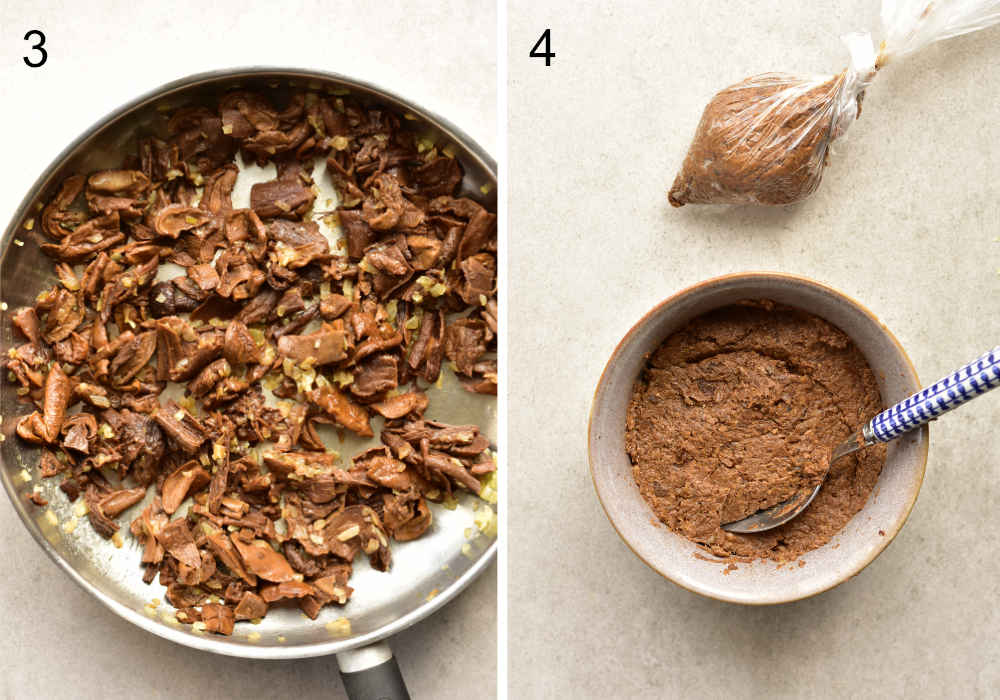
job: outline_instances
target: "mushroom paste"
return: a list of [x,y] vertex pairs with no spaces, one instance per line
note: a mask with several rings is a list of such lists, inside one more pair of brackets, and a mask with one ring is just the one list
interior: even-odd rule
[[837,135],[834,130],[845,73],[822,82],[781,74],[768,74],[749,78],[718,93],[706,107],[682,167],[668,194],[669,202],[677,208],[686,204],[751,204],[778,205],[794,203],[812,194],[819,186],[826,163],[829,143]]
[[833,448],[884,407],[874,375],[858,348],[843,332],[814,315],[766,300],[741,302],[700,315],[672,335],[651,355],[635,387],[627,412],[626,447],[639,490],[663,524],[718,555],[786,561],[825,544],[864,506],[886,460],[884,445],[864,449],[835,463],[815,500],[803,513],[779,528],[750,535],[725,532],[721,526],[788,499],[799,490],[815,486],[822,477]]

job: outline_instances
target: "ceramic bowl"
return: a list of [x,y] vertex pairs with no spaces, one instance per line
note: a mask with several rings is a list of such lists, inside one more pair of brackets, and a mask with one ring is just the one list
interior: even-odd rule
[[854,341],[875,373],[886,406],[898,401],[920,389],[917,373],[897,339],[870,311],[844,294],[807,278],[775,273],[739,273],[702,282],[663,301],[636,323],[616,347],[598,383],[591,411],[589,430],[589,461],[596,491],[611,523],[634,553],[662,576],[691,591],[720,600],[745,604],[772,604],[798,600],[827,590],[856,575],[885,549],[905,523],[920,490],[928,454],[928,431],[926,426],[889,443],[886,464],[866,505],[829,543],[798,558],[806,563],[779,565],[769,559],[737,564],[737,568],[724,573],[726,565],[711,560],[698,546],[660,523],[639,492],[624,445],[626,412],[634,384],[648,355],[672,333],[697,315],[740,300],[766,298],[813,313],[841,329]]

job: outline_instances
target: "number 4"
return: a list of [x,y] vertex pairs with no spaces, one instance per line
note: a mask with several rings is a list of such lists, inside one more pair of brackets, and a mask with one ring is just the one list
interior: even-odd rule
[[[546,67],[551,65],[551,59],[555,57],[555,53],[551,51],[551,31],[548,27],[544,31],[529,53],[529,57],[538,58],[544,58]],[[540,47],[544,49],[543,53],[539,51]]]

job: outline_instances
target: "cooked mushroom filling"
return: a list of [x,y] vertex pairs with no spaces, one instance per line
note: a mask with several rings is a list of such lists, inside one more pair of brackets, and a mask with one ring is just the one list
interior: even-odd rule
[[[11,317],[24,341],[3,360],[22,400],[35,408],[16,425],[19,438],[41,447],[40,476],[64,475],[61,488],[104,538],[118,537],[118,517],[142,501],[145,505],[128,528],[141,544],[145,582],[159,577],[179,621],[212,633],[231,634],[236,621],[261,619],[271,605],[288,598],[314,619],[324,605],[348,603],[352,563],[362,551],[379,571],[390,568],[390,542],[418,539],[433,522],[428,501],[451,502],[456,488],[490,497],[495,463],[488,441],[475,426],[453,426],[424,418],[446,360],[469,392],[496,394],[496,215],[460,193],[464,172],[459,160],[410,129],[400,113],[345,96],[295,93],[280,107],[261,94],[232,91],[213,106],[185,106],[169,115],[165,138],[144,137],[119,169],[75,175],[64,181],[31,233],[53,263],[57,283]],[[322,426],[374,438],[374,416],[383,418],[379,445],[356,455],[346,464],[321,441]],[[238,161],[275,166],[276,178],[251,186],[248,208],[234,208],[233,193],[240,175]],[[323,160],[339,201],[318,202],[313,167]]]

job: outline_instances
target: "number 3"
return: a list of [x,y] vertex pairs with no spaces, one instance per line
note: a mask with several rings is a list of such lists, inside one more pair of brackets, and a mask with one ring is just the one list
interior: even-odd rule
[[34,34],[37,38],[39,42],[32,46],[32,50],[38,51],[41,57],[35,63],[26,56],[22,58],[28,67],[40,67],[46,63],[47,59],[47,50],[43,48],[46,39],[44,34],[39,30],[30,30],[24,35],[24,40],[30,41]]

